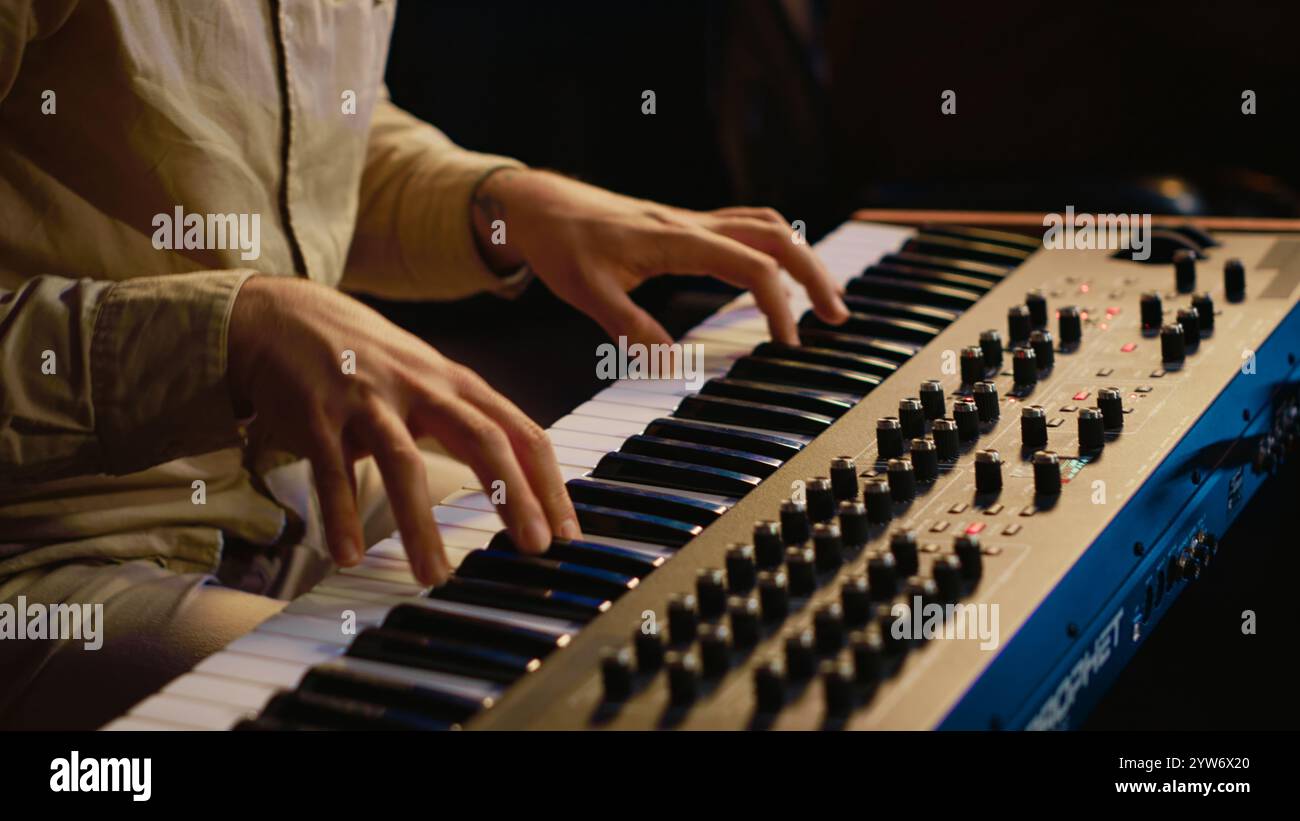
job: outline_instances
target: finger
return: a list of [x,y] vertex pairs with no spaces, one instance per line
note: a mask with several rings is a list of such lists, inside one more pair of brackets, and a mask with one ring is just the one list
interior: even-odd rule
[[363,554],[361,530],[356,508],[352,463],[345,459],[340,443],[330,435],[326,434],[318,437],[310,459],[328,549],[335,561],[342,566],[352,566],[361,561]]
[[732,217],[749,217],[777,224],[783,227],[789,227],[789,223],[780,212],[775,209],[768,207],[731,206],[713,210],[707,213],[717,216]]
[[540,553],[550,546],[551,530],[547,516],[532,489],[504,430],[487,415],[469,403],[456,397],[435,397],[412,414],[416,429],[435,437],[456,458],[469,465],[490,497],[498,489],[503,488],[505,500],[498,509],[516,544],[525,552]]
[[392,511],[415,576],[424,584],[439,584],[449,576],[450,570],[434,520],[424,461],[410,432],[394,410],[386,405],[376,404],[360,420],[354,432],[373,456],[381,474]]
[[635,303],[613,278],[607,277],[592,278],[592,287],[572,296],[565,296],[566,300],[597,322],[611,339],[626,337],[630,343],[653,344],[670,344],[673,340],[667,330],[647,312]]
[[841,289],[805,242],[796,242],[794,230],[769,221],[747,216],[713,217],[706,223],[710,229],[773,257],[805,288],[812,302],[815,313],[822,319],[832,324],[840,324],[848,318],[849,312],[841,297]]
[[461,396],[484,413],[504,430],[532,489],[541,503],[553,533],[565,538],[575,539],[581,536],[576,513],[570,499],[550,440],[544,431],[515,405],[495,391],[477,374],[463,367],[458,373],[458,386]]

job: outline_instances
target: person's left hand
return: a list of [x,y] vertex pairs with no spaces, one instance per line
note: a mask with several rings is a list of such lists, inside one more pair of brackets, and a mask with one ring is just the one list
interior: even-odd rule
[[[648,344],[673,342],[663,327],[630,299],[627,293],[646,279],[662,274],[709,275],[752,292],[767,320],[773,340],[798,345],[796,325],[779,272],[782,267],[806,289],[817,316],[836,325],[849,317],[838,285],[788,222],[772,209],[740,207],[698,213],[623,196],[554,174],[531,170],[504,169],[491,174],[480,186],[473,205],[475,229],[490,266],[501,269],[527,263],[557,296],[596,320],[611,338],[626,336],[630,342]],[[503,220],[507,242],[492,244],[493,221]]]

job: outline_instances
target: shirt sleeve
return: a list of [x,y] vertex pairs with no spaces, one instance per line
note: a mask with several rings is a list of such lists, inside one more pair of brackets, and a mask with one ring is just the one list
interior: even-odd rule
[[177,458],[216,450],[240,443],[239,425],[227,385],[227,332],[230,314],[240,286],[254,272],[239,270],[147,277],[118,282],[36,276],[12,291],[0,290],[0,483],[40,481],[85,474],[128,474]]
[[382,93],[373,115],[361,185],[357,223],[341,288],[391,299],[453,300],[488,291],[511,297],[523,290],[530,275],[525,269],[504,278],[489,269],[478,251],[471,218],[471,200],[478,183],[496,169],[524,167],[518,161],[500,156],[472,152],[459,147],[437,129],[397,107]]

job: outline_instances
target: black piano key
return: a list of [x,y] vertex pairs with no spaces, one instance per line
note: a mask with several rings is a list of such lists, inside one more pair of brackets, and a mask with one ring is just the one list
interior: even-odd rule
[[898,363],[888,359],[828,348],[821,348],[814,346],[792,346],[774,342],[764,342],[755,348],[751,355],[765,358],[786,359],[824,365],[856,371],[886,378],[897,370]]
[[801,343],[806,346],[844,351],[887,360],[900,364],[906,362],[920,349],[919,345],[872,337],[843,333],[806,326],[799,329]]
[[856,312],[897,318],[940,327],[944,327],[959,317],[960,311],[933,307],[902,301],[878,298],[866,295],[859,295],[850,291],[844,298],[845,303],[851,312]]
[[684,399],[673,413],[674,417],[789,433],[817,435],[830,426],[835,420],[828,416],[741,400],[697,394]]
[[429,591],[428,598],[492,607],[546,617],[585,622],[608,610],[612,603],[608,598],[580,595],[544,587],[534,587],[474,578],[453,576],[442,585]]
[[451,613],[415,604],[401,604],[391,609],[382,624],[382,628],[421,634],[430,637],[463,641],[521,655],[543,658],[553,650],[567,645],[571,638],[568,634],[555,635],[519,625],[507,624],[482,617],[458,613]]
[[850,309],[850,317],[840,325],[832,326],[827,324],[810,311],[804,314],[799,321],[800,327],[853,335],[871,337],[881,337],[890,340],[924,345],[940,333],[942,328],[936,324],[920,322],[875,314],[858,312]]
[[991,289],[994,283],[988,279],[975,276],[919,266],[896,263],[881,263],[870,265],[862,272],[862,276],[882,276],[909,282],[917,282],[952,287],[982,295]]
[[738,497],[745,495],[762,481],[760,477],[728,470],[678,461],[618,452],[603,456],[591,475],[596,478]]
[[[664,564],[665,559],[614,546],[582,540],[573,540],[555,537],[543,557],[574,563],[642,578]],[[519,552],[508,531],[501,531],[492,538],[488,549]]]
[[277,694],[269,701],[264,710],[265,717],[295,723],[307,723],[335,730],[358,731],[443,731],[452,729],[454,722],[428,717],[422,714],[349,698],[315,693],[295,691]]
[[684,545],[704,530],[702,526],[654,515],[628,510],[581,503],[575,503],[575,511],[578,516],[580,528],[587,536],[603,536],[662,545],[675,548]]
[[628,453],[709,466],[765,478],[781,466],[781,461],[769,457],[728,449],[643,435],[637,435],[626,439],[619,452]]
[[467,578],[478,578],[536,587],[555,588],[586,596],[614,599],[637,586],[639,580],[635,577],[567,562],[535,556],[527,556],[505,551],[478,549],[466,554],[455,574]]
[[980,278],[993,284],[999,282],[1009,274],[1013,266],[1005,265],[996,265],[912,252],[901,252],[885,255],[877,264],[901,265],[959,274]]
[[231,729],[236,732],[312,732],[329,731],[334,729],[325,725],[287,720],[263,715],[256,718],[242,720]]
[[838,418],[854,406],[859,398],[848,394],[722,377],[709,380],[701,389],[702,394],[745,400],[812,412],[834,418]]
[[540,667],[542,661],[535,657],[523,656],[468,643],[379,628],[367,628],[358,635],[346,651],[347,656],[415,668],[451,673],[499,683],[508,684]]
[[449,722],[462,722],[478,712],[493,705],[492,699],[472,696],[419,684],[389,680],[361,671],[323,665],[309,670],[298,685],[299,692],[353,699],[422,715],[431,719]]
[[787,359],[774,359],[756,356],[746,356],[735,361],[727,375],[732,378],[774,382],[781,384],[842,392],[857,396],[863,396],[879,384],[882,378],[873,375],[831,366],[821,365]]
[[979,292],[926,282],[907,281],[881,273],[861,275],[849,281],[846,286],[847,293],[867,297],[877,297],[916,303],[943,309],[966,310],[982,296]]
[[730,508],[725,504],[673,493],[613,484],[586,478],[577,478],[565,483],[572,502],[644,513],[682,522],[706,526],[710,524]]
[[645,430],[645,434],[682,441],[688,441],[763,455],[785,462],[796,454],[804,447],[802,442],[775,434],[736,429],[713,423],[693,420],[662,417],[650,423]]
[[903,251],[967,260],[1011,267],[1017,266],[1030,256],[1032,251],[1001,246],[990,243],[921,232],[904,244]]
[[1043,247],[1041,239],[1029,235],[997,230],[945,224],[927,223],[920,229],[924,234],[944,236],[981,242],[1032,252]]

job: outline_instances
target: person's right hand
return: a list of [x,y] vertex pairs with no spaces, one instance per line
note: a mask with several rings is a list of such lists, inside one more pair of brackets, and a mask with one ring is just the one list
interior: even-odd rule
[[[234,305],[228,331],[228,375],[235,406],[251,406],[274,445],[311,460],[330,553],[340,565],[354,565],[362,559],[364,546],[356,510],[353,462],[370,454],[377,462],[415,576],[428,585],[443,582],[451,572],[434,522],[424,463],[414,440],[425,435],[437,439],[452,455],[470,466],[486,489],[504,480],[506,501],[498,509],[516,543],[524,550],[540,553],[550,544],[552,533],[574,539],[581,533],[549,440],[542,429],[473,372],[453,362],[358,301],[326,287],[291,277],[253,276],[244,283]],[[344,373],[344,351],[354,352],[355,373]]]

